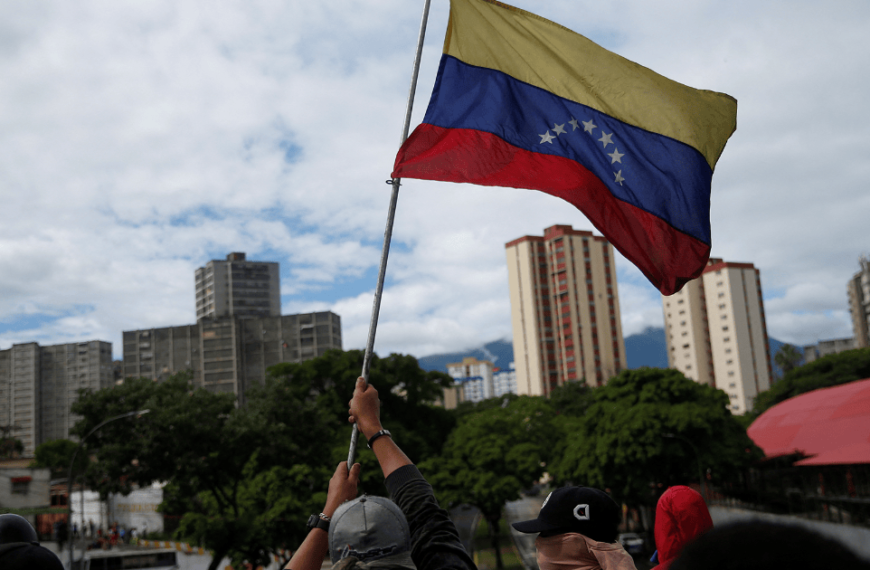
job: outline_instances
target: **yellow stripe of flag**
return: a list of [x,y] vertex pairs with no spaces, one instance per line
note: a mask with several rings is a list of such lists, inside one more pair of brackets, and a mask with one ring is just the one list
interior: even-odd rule
[[705,157],[712,170],[736,124],[737,101],[726,94],[692,88],[671,80],[605,49],[579,34],[539,16],[494,0],[451,0],[451,13],[443,52],[471,65],[499,70],[519,80],[602,112],[631,125],[678,140],[695,148]]

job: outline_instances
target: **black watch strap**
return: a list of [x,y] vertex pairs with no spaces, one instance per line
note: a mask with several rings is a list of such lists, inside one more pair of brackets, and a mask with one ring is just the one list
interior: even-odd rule
[[370,438],[369,438],[367,442],[367,446],[371,449],[374,441],[383,436],[388,436],[392,439],[392,435],[390,431],[385,429],[382,429],[376,433]]
[[307,521],[307,525],[309,529],[319,528],[325,531],[329,531],[330,521],[323,518],[317,514],[312,514]]

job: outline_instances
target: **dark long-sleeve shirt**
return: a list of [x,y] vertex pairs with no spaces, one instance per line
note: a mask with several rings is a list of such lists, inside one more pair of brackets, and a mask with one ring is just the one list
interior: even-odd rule
[[457,531],[447,512],[438,505],[431,486],[425,479],[415,465],[408,465],[398,468],[387,478],[385,483],[392,499],[404,513],[410,528],[412,547],[411,556],[418,570],[477,570],[473,561],[462,545]]

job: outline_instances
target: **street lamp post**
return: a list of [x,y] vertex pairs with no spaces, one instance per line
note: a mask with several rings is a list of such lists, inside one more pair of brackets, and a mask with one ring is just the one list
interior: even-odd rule
[[699,483],[702,496],[707,499],[704,480],[701,465],[699,452],[694,444],[688,439],[682,436],[671,433],[665,433],[662,437],[673,439],[677,439],[685,442],[689,444],[695,454],[699,475]]
[[[73,472],[74,462],[86,439],[105,425],[113,421],[134,416],[140,416],[149,413],[150,409],[146,409],[125,413],[105,420],[95,427],[82,438],[72,457],[69,469],[68,478],[68,501],[69,513],[67,526],[67,530],[69,541],[69,564],[70,570],[73,568],[74,544],[74,539],[71,535],[72,520],[73,512],[72,500]],[[82,499],[82,511],[83,523],[82,527],[84,527],[83,507],[83,496]]]

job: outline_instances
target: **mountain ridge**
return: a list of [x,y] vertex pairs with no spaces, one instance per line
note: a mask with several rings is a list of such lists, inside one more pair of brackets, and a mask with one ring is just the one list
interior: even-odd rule
[[[662,368],[668,368],[667,346],[664,328],[649,327],[642,332],[624,338],[628,369],[636,369],[644,366]],[[513,360],[513,349],[512,340],[500,339],[470,350],[439,354],[418,358],[419,365],[425,370],[435,370],[447,373],[447,364],[460,363],[464,357],[474,357],[480,360],[489,360],[496,368],[507,369]],[[775,376],[782,374],[774,361],[774,356],[785,343],[768,336],[771,364]]]

